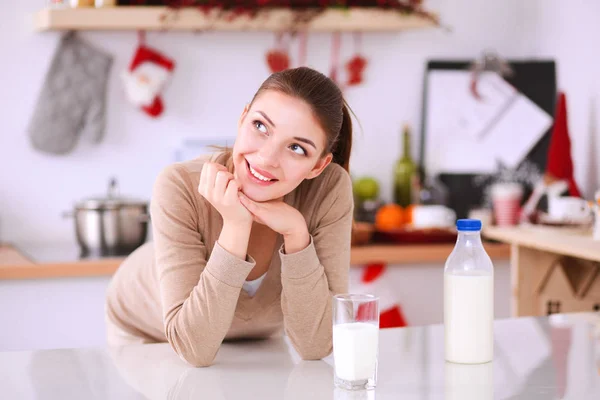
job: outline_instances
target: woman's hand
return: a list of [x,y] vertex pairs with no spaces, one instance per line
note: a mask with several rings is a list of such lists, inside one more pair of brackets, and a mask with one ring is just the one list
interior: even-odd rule
[[243,225],[251,228],[253,217],[246,207],[241,203],[238,194],[240,187],[234,179],[234,175],[228,172],[227,168],[222,165],[214,163],[205,163],[202,169],[198,191],[221,215],[225,225]]
[[288,254],[297,252],[307,247],[310,242],[310,238],[305,220],[303,216],[298,210],[279,200],[275,200],[264,202],[256,202],[252,200],[240,191],[238,194],[241,202],[252,215],[255,221],[267,226],[284,237],[285,250]]

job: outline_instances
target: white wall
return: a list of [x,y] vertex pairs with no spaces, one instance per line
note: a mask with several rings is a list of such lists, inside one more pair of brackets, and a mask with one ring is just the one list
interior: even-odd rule
[[[107,133],[103,141],[94,147],[85,136],[74,152],[65,157],[52,157],[32,151],[26,133],[26,127],[45,73],[59,37],[57,33],[35,34],[30,27],[30,16],[44,1],[26,0],[3,5],[0,14],[0,76],[4,82],[0,91],[0,167],[0,241],[22,242],[75,241],[71,221],[61,219],[60,214],[80,198],[104,193],[109,176],[117,175],[123,193],[148,199],[154,177],[163,166],[172,161],[173,147],[181,137],[234,136],[237,118],[242,108],[268,73],[264,61],[264,53],[275,41],[270,33],[149,33],[148,40],[150,45],[162,50],[177,61],[174,79],[165,95],[166,113],[160,120],[151,120],[128,104],[122,93],[118,75],[128,64],[136,43],[135,32],[85,32],[81,36],[114,55],[115,59],[109,84]],[[399,152],[399,128],[407,120],[418,130],[420,118],[421,88],[425,60],[431,57],[475,57],[485,48],[494,48],[509,57],[531,56],[535,49],[533,41],[526,40],[531,10],[523,6],[521,0],[507,0],[500,2],[474,2],[466,0],[436,0],[428,2],[454,30],[451,34],[438,30],[364,35],[363,52],[370,58],[365,85],[347,91],[347,99],[361,120],[364,131],[357,135],[352,170],[355,175],[371,174],[383,181],[383,196],[389,198],[392,164]],[[329,70],[329,35],[316,34],[309,37],[309,65],[325,72]],[[344,37],[342,59],[351,57],[352,37]],[[373,156],[386,168],[373,170]],[[414,140],[415,154],[418,140]]]

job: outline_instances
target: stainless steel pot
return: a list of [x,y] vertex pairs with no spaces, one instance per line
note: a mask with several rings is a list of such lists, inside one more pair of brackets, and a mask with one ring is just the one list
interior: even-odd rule
[[145,242],[147,237],[149,219],[147,202],[118,196],[117,180],[113,178],[109,184],[107,197],[100,197],[84,199],[76,204],[73,212],[66,215],[74,217],[74,223],[77,241],[81,248],[83,257],[91,254],[98,255],[127,255]]

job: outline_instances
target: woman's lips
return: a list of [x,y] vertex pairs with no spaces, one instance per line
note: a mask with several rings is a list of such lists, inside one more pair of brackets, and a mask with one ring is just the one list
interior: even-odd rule
[[255,176],[250,169],[251,168],[249,163],[246,159],[246,170],[249,177],[252,182],[263,186],[268,186],[273,184],[278,181],[278,180],[273,177],[273,175],[261,170],[254,167],[252,167],[257,173],[265,177],[266,178],[273,179],[269,181],[265,181]]
[[[272,179],[277,180],[277,178],[268,172],[261,169],[253,165],[251,165],[252,169],[257,172],[261,175],[269,179]],[[248,164],[250,165],[249,161]]]

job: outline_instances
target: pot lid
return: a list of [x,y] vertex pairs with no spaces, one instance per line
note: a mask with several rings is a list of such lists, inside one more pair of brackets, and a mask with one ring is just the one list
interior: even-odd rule
[[112,209],[127,206],[147,206],[147,202],[142,200],[120,196],[118,193],[118,186],[116,178],[112,178],[109,183],[108,191],[105,197],[100,196],[92,197],[84,199],[76,204],[76,209]]

